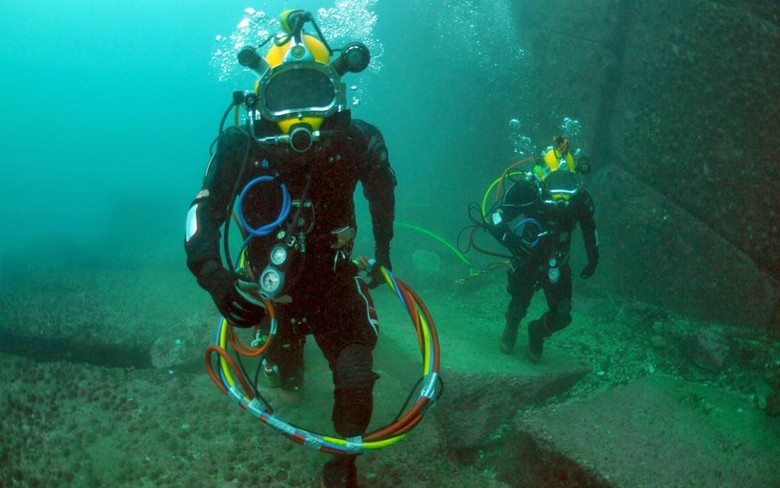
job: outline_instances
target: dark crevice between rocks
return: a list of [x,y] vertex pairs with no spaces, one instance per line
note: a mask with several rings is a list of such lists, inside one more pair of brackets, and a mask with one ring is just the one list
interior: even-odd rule
[[[535,441],[522,432],[518,432],[514,424],[517,413],[509,405],[517,409],[542,405],[556,398],[563,398],[592,370],[588,367],[577,362],[551,374],[530,376],[523,374],[483,374],[455,371],[444,371],[448,378],[448,399],[436,408],[435,417],[446,444],[445,454],[457,464],[466,467],[473,467],[488,477],[500,480],[512,486],[608,486],[599,482],[596,476],[586,472],[563,456],[547,449],[545,453],[532,449],[522,452],[540,473],[518,473],[518,460],[519,450],[528,448],[521,446]],[[549,480],[559,480],[561,484],[550,484],[536,483],[551,472]],[[468,411],[472,421],[463,423],[464,411]],[[581,485],[571,484],[571,480],[586,480]]]
[[64,338],[33,338],[17,335],[7,331],[0,331],[0,353],[16,355],[31,358],[40,362],[51,362],[66,361],[76,363],[85,363],[104,367],[121,368],[135,368],[144,369],[153,367],[149,349],[138,346],[120,346],[101,344],[88,344]]
[[463,466],[472,466],[489,478],[495,479],[513,487],[546,487],[569,488],[574,487],[611,488],[615,486],[584,464],[579,462],[533,436],[509,426],[508,434],[504,438],[490,440],[479,445],[466,447],[449,447],[445,453],[457,463]]
[[483,455],[487,458],[491,458],[495,467],[496,479],[504,482],[513,487],[541,486],[550,487],[576,487],[609,488],[614,486],[587,467],[575,461],[564,454],[552,449],[525,433],[517,432],[513,435],[514,441],[510,444],[497,445],[492,449],[487,449]]

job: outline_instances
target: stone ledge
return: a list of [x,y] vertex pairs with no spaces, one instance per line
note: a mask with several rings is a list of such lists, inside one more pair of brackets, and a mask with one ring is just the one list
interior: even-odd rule
[[744,398],[702,385],[660,375],[651,375],[626,385],[620,385],[600,395],[581,401],[550,406],[521,414],[497,450],[497,478],[514,486],[610,486],[614,487],[725,486],[757,487],[776,486],[780,481],[776,468],[780,463],[780,448],[777,443],[780,421],[762,415]]

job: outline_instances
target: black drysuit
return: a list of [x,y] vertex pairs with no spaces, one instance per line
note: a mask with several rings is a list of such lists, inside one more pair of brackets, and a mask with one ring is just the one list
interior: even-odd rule
[[[371,417],[373,385],[377,377],[373,370],[373,350],[377,340],[378,322],[365,282],[357,277],[357,267],[349,260],[350,242],[342,242],[334,231],[357,226],[353,196],[359,181],[369,204],[378,262],[389,267],[389,248],[393,233],[395,176],[390,166],[383,137],[377,128],[363,121],[351,120],[348,111],[328,118],[321,129],[323,137],[304,153],[293,152],[288,145],[259,144],[243,130],[229,128],[219,139],[216,153],[207,171],[202,189],[191,206],[186,247],[188,266],[205,288],[203,273],[216,261],[220,263],[221,229],[233,201],[254,179],[264,176],[275,179],[250,185],[239,203],[248,227],[258,229],[278,218],[282,208],[282,183],[290,191],[291,209],[287,220],[268,235],[248,238],[245,268],[256,282],[269,262],[269,251],[279,240],[279,230],[288,229],[290,235],[303,236],[292,259],[282,300],[275,304],[279,321],[279,331],[267,355],[269,361],[278,366],[283,389],[295,389],[303,385],[303,348],[307,334],[312,334],[327,359],[333,374],[335,403],[333,417],[336,431],[341,437],[364,435]],[[229,240],[244,240],[248,236],[235,233]]]
[[[598,264],[599,256],[593,199],[583,187],[566,203],[551,200],[550,195],[539,194],[537,183],[532,177],[516,182],[508,191],[498,208],[503,222],[490,228],[492,234],[512,252],[513,256],[508,273],[508,292],[511,298],[506,314],[507,326],[515,330],[526,314],[536,289],[543,289],[549,309],[542,318],[544,337],[569,325],[571,321],[572,282],[569,255],[573,231],[579,222],[582,231],[589,265],[594,267]],[[510,224],[518,228],[510,230]]]

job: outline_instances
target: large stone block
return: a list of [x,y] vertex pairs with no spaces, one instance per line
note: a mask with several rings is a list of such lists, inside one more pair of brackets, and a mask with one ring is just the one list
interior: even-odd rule
[[780,275],[780,232],[777,222],[777,209],[780,204],[780,147],[776,139],[780,126],[780,89],[776,77],[780,64],[780,31],[776,19],[752,12],[749,5],[732,6],[721,3],[664,1],[649,3],[632,3],[623,28],[624,51],[620,60],[621,78],[611,123],[610,148],[614,161],[677,204],[743,252],[777,279]]
[[731,486],[754,487],[776,486],[778,482],[776,467],[779,460],[777,419],[768,418],[755,411],[744,398],[702,385],[656,375],[646,377],[627,385],[618,386],[603,394],[581,402],[550,406],[518,417],[501,453],[503,460],[497,470],[498,478],[515,486],[582,486],[605,487]]
[[778,292],[772,279],[739,249],[705,223],[630,173],[612,164],[592,176],[593,193],[597,196],[598,219],[602,254],[602,263],[594,283],[633,298],[659,304],[709,321],[758,327],[771,325],[773,304],[778,300]]

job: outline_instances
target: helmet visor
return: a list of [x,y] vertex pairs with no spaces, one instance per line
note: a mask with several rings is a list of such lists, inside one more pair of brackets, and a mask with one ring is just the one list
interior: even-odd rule
[[580,189],[580,183],[574,174],[567,170],[561,170],[553,172],[549,175],[546,181],[546,192],[552,201],[556,203],[559,207],[568,205],[571,199],[575,197]]
[[260,83],[260,92],[263,115],[272,120],[280,120],[294,115],[315,116],[327,116],[343,107],[344,96],[342,86],[338,79],[329,67],[310,63],[291,63],[272,70],[264,76]]

